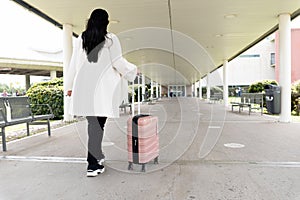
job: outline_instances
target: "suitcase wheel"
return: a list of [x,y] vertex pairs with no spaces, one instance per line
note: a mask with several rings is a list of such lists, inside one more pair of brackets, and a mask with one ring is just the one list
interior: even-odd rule
[[158,164],[158,158],[157,156],[154,160],[154,164]]
[[145,164],[142,164],[142,167],[141,172],[146,172],[145,168]]
[[130,162],[129,161],[128,170],[133,170],[133,164],[134,163]]

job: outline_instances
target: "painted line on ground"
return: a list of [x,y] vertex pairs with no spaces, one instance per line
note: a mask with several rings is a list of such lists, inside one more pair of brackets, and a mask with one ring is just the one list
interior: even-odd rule
[[209,129],[220,129],[222,127],[218,126],[208,126]]
[[[287,162],[273,161],[275,162],[269,161],[238,161],[206,160],[207,161],[199,160],[179,160],[174,162],[174,164],[185,165],[191,164],[216,165],[247,165],[251,166],[268,167],[290,168],[300,168],[300,162],[290,161],[292,162]],[[87,163],[86,158],[72,157],[62,157],[40,156],[0,156],[0,161],[11,161],[32,162],[38,162],[59,163],[77,163],[81,164],[83,163]],[[115,162],[124,162],[126,161],[108,160],[106,161]],[[166,161],[160,159],[160,163],[171,163]]]
[[252,166],[269,167],[277,167],[294,168],[300,168],[300,162],[292,161],[285,161],[287,162],[281,161],[237,161],[226,161],[209,160],[205,161],[202,161],[203,164],[209,164],[232,165],[248,165]]
[[39,162],[43,162],[60,163],[86,163],[86,158],[82,158],[64,157],[56,157],[38,156],[0,156],[0,161],[14,161]]

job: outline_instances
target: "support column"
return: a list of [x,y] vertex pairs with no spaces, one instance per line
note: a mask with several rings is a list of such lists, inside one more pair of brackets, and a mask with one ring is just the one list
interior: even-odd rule
[[162,86],[160,84],[160,88],[159,92],[160,90],[159,94],[159,98],[162,98]]
[[201,79],[200,77],[199,84],[199,97],[201,101],[202,99],[202,88]]
[[[63,24],[63,71],[64,77],[63,75],[64,82],[67,82],[67,76],[66,76],[69,65],[71,59],[73,46],[72,45],[72,25],[68,24]],[[69,110],[70,98],[64,95],[64,121],[69,121],[73,120],[73,116],[69,115]]]
[[228,106],[228,73],[226,72],[228,72],[227,68],[228,70],[228,62],[226,59],[223,64],[223,96],[224,106]]
[[57,74],[56,71],[50,71],[50,79],[52,80],[56,78],[57,78]]
[[190,96],[195,97],[195,83],[192,83],[191,89],[192,87],[192,95]]
[[142,75],[142,102],[146,101],[145,100],[145,77],[146,76]]
[[30,87],[30,75],[25,75],[25,86],[26,92]]
[[158,83],[156,83],[156,98],[159,98],[158,93],[159,95],[158,91],[159,93],[158,88]]
[[197,86],[197,82],[194,83],[195,96],[197,99],[198,95]]
[[207,87],[206,85],[207,91],[207,99],[210,99],[210,71],[207,75]]
[[153,88],[154,84],[153,80],[151,80],[151,93],[150,97],[152,100],[153,96],[153,92],[154,86]]
[[289,14],[281,14],[279,17],[279,47],[280,64],[279,83],[281,87],[281,113],[279,119],[280,122],[290,122],[291,120],[291,18]]

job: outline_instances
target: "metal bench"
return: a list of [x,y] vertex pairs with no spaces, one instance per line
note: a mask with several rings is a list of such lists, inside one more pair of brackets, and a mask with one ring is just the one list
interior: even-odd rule
[[223,100],[223,94],[221,93],[215,93],[211,95],[209,99],[209,100],[211,103],[215,103],[220,101]]
[[3,151],[7,150],[6,144],[5,127],[19,124],[26,123],[27,127],[27,136],[31,135],[30,134],[29,125],[47,125],[48,131],[48,136],[51,136],[50,123],[50,119],[54,117],[52,110],[48,104],[37,104],[34,106],[43,106],[47,107],[48,113],[43,115],[34,115],[32,112],[31,108],[32,104],[30,104],[29,99],[28,97],[24,96],[20,97],[4,97],[0,98],[0,126],[1,130],[0,133],[2,136],[2,143]]
[[243,109],[244,107],[248,108],[249,114],[250,116],[251,110],[261,110],[261,116],[263,113],[263,99],[264,97],[262,93],[244,93],[241,95],[240,102],[231,102],[232,110],[233,112],[234,108],[235,107],[239,107],[239,114]]
[[124,100],[121,105],[118,107],[122,110],[124,110],[125,115],[126,113],[126,108],[129,107],[130,109],[130,114],[132,112],[132,108],[130,103],[124,103]]

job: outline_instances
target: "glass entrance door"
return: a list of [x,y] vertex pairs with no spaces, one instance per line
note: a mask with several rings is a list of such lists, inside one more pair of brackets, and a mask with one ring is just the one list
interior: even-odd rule
[[182,85],[169,85],[168,88],[168,97],[185,97],[186,95],[186,86]]

